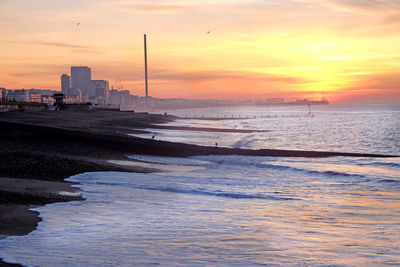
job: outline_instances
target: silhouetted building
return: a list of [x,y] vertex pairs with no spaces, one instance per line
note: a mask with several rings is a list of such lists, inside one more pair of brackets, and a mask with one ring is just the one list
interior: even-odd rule
[[70,81],[70,76],[66,75],[68,74],[63,74],[61,77],[61,88],[64,95],[69,96],[70,96],[70,90],[71,86]]
[[5,96],[3,96],[3,99],[9,101],[26,102],[30,102],[30,92],[27,90],[24,89],[20,90],[7,90]]
[[54,93],[58,93],[61,92],[57,90],[43,89],[29,89],[30,94],[35,93],[48,96],[53,96]]
[[55,98],[54,100],[53,96],[46,95],[42,95],[41,99],[41,103],[43,103],[49,105],[53,105],[55,102]]
[[90,68],[85,66],[80,66],[82,67],[71,67],[71,90],[70,96],[78,96],[80,91],[82,93],[82,97],[86,98],[91,97],[95,95],[94,88],[91,82],[91,70]]
[[55,105],[64,105],[64,101],[65,95],[62,93],[57,93],[53,95],[53,97],[55,101]]
[[118,106],[116,107],[125,106],[131,106],[135,105],[138,99],[138,96],[133,95],[132,96],[128,90],[124,90],[120,91],[113,89],[109,91],[109,93],[110,95],[108,99],[108,103],[112,106]]
[[98,97],[102,97],[105,99],[107,99],[109,96],[109,82],[105,80],[92,80],[92,83],[95,89],[95,96]]
[[30,102],[38,103],[42,103],[42,95],[37,93],[32,93],[31,91],[30,96]]

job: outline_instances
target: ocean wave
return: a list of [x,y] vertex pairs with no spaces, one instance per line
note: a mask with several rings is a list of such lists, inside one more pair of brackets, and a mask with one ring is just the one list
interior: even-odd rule
[[357,165],[362,166],[374,166],[387,167],[391,168],[391,167],[397,170],[400,170],[400,163],[388,162],[373,162],[369,163],[360,163]]
[[253,143],[257,141],[254,135],[247,135],[241,138],[237,141],[232,144],[231,147],[236,148],[250,148],[252,143]]
[[400,185],[400,180],[388,179],[382,179],[378,180],[378,183],[389,183],[393,185]]
[[207,161],[199,160],[188,158],[181,158],[173,157],[159,156],[139,155],[128,155],[127,157],[133,160],[140,161],[138,162],[152,163],[169,165],[173,165],[192,166],[190,165],[199,166],[204,165],[210,163]]
[[137,186],[134,188],[138,189],[151,190],[164,192],[177,193],[196,195],[211,196],[227,198],[238,199],[253,199],[276,200],[286,201],[291,200],[299,200],[291,197],[283,197],[270,195],[254,194],[248,194],[237,192],[210,191],[207,191],[195,189],[187,189],[168,187],[157,187]]
[[263,165],[269,168],[279,170],[290,170],[298,172],[301,172],[314,175],[334,176],[347,177],[365,178],[367,176],[360,174],[355,174],[351,173],[343,172],[328,170],[313,170],[305,168],[301,168],[290,166],[273,164],[267,163],[263,163]]
[[[271,169],[281,171],[290,170],[288,171],[299,172],[314,175],[333,176],[348,177],[363,178],[367,177],[367,174],[361,173],[356,173],[344,172],[332,170],[332,164],[315,163],[305,162],[292,161],[286,162],[280,162],[275,158],[243,156],[198,156],[194,158],[202,160],[206,160],[215,164],[220,165],[228,165],[232,168],[253,167],[263,169]],[[313,170],[312,166],[317,166]],[[265,161],[266,158],[269,161]]]

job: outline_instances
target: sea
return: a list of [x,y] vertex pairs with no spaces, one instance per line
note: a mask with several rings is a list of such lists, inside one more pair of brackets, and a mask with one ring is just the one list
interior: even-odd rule
[[[186,158],[175,158],[140,155],[129,155],[125,161],[110,161],[118,164],[137,165],[159,169],[156,173],[137,173],[103,172],[86,173],[70,177],[68,181],[79,183],[85,201],[51,204],[34,209],[39,212],[42,219],[36,230],[27,235],[0,240],[0,255],[5,261],[30,266],[400,266],[400,158],[327,157],[322,158],[264,157],[230,155],[226,156],[198,156]],[[400,104],[331,105],[311,106],[311,115],[307,106],[267,107],[224,107],[166,111],[183,118],[168,125],[213,128],[259,130],[251,133],[184,131],[161,129],[145,129],[150,132],[138,137],[210,146],[256,149],[264,148],[365,153],[400,155]],[[230,120],[202,120],[207,117],[234,118]]]

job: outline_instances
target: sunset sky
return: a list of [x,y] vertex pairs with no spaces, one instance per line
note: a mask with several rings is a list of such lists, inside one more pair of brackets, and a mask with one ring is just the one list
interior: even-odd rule
[[137,95],[144,95],[143,33],[147,33],[149,54],[149,88],[151,96],[214,99],[246,99],[280,97],[288,99],[301,98],[320,99],[323,94],[331,101],[339,103],[358,102],[400,102],[400,1],[394,0],[204,0],[158,0],[154,1],[122,0],[0,0],[0,87],[11,88],[41,88],[60,89],[60,75],[70,71],[70,66],[80,65],[92,67],[92,79],[106,79],[115,87],[122,87]]

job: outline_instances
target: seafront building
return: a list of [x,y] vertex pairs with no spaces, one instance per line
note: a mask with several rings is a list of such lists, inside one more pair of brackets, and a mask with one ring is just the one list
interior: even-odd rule
[[70,82],[70,76],[66,74],[63,74],[61,77],[61,85],[62,93],[67,96],[71,95],[70,94],[71,83]]
[[68,74],[62,74],[60,77],[61,92],[59,90],[37,89],[30,89],[8,90],[4,88],[0,88],[0,101],[31,102],[52,105],[54,104],[54,95],[60,93],[64,94],[64,103],[71,104],[78,104],[90,102],[95,106],[102,108],[113,108],[130,107],[131,110],[140,100],[138,96],[133,95],[132,96],[128,90],[122,90],[122,87],[118,89],[110,88],[110,84],[107,80],[101,79],[92,80],[91,68],[87,66],[72,66],[70,75]]
[[3,100],[8,101],[27,102],[31,102],[31,96],[29,91],[24,89],[20,89],[22,90],[7,90],[5,91],[5,95],[3,96]]
[[64,73],[61,77],[61,85],[63,94],[66,96],[65,103],[71,101],[67,98],[74,99],[79,99],[79,103],[88,102],[100,107],[109,108],[119,108],[122,106],[134,106],[140,97],[133,95],[127,90],[110,88],[109,81],[101,79],[93,80],[91,70],[88,66],[78,66],[80,67],[71,66],[71,77]]
[[101,79],[92,80],[91,68],[87,66],[72,66],[70,75],[68,74],[61,74],[60,79],[61,91],[57,90],[39,89],[28,89],[14,90],[0,89],[0,101],[32,102],[49,105],[50,106],[55,104],[54,95],[62,93],[64,95],[63,102],[69,104],[80,104],[89,102],[96,107],[105,108],[131,110],[135,107],[144,107],[148,104],[153,102],[150,97],[147,99],[132,95],[129,90],[122,90],[122,87],[117,89],[111,88],[109,82],[107,80]]
[[30,92],[30,102],[37,103],[42,103],[42,95],[38,93],[34,93]]
[[60,76],[61,86],[61,92],[56,90],[38,89],[32,89],[8,90],[4,88],[0,88],[0,101],[6,102],[37,103],[52,106],[55,102],[54,96],[61,93],[64,95],[63,102],[67,104],[80,104],[89,102],[93,105],[100,108],[106,108],[119,109],[122,107],[125,109],[133,109],[137,104],[139,97],[130,94],[129,90],[119,90],[112,88],[110,91],[110,85],[108,81],[103,79],[92,80],[91,69],[86,66],[78,66],[80,67],[71,66],[71,75],[63,74]]
[[85,66],[80,66],[78,67],[71,67],[71,87],[70,92],[67,96],[77,96],[81,94],[84,99],[95,96],[95,95],[93,87],[91,80],[91,70],[89,67]]
[[100,103],[98,104],[106,103],[109,97],[109,82],[105,80],[92,80],[92,87],[94,87],[95,91],[95,102]]
[[119,91],[115,89],[113,89],[109,91],[108,106],[113,108],[117,108],[133,106],[138,102],[139,98],[138,96],[133,95],[132,96],[128,90],[123,90]]

